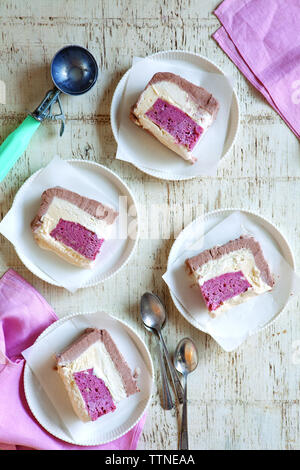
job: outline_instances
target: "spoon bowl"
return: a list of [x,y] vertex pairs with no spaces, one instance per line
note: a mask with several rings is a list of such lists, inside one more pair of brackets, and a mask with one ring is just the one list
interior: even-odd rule
[[186,375],[194,371],[198,364],[198,354],[197,349],[193,341],[189,338],[183,338],[177,346],[174,357],[174,364],[176,368],[182,375]]
[[141,301],[141,305],[140,309],[142,320],[145,326],[152,329],[157,330],[161,329],[165,323],[166,319],[166,314],[165,309],[159,297],[154,294],[150,292],[147,292],[142,295]]

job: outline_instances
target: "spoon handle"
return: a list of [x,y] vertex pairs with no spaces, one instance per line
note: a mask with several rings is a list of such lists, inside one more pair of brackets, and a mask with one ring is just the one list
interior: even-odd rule
[[162,405],[165,410],[169,410],[173,408],[175,406],[174,405],[170,391],[164,361],[160,343],[158,339],[157,345],[159,353],[159,358],[161,371],[162,381]]
[[170,359],[169,353],[161,332],[159,332],[159,336],[162,344],[166,360],[168,366],[172,381],[176,394],[178,400],[181,405],[183,402],[183,388],[181,384],[180,380],[174,367]]
[[182,412],[182,417],[181,428],[179,446],[179,450],[187,450],[189,449],[188,440],[188,435],[187,404],[187,378],[185,374],[184,379],[184,396]]

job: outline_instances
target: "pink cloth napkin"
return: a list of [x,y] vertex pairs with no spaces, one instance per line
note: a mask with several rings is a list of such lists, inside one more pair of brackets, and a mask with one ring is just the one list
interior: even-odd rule
[[280,115],[296,136],[300,139],[300,0],[224,0],[214,12],[223,26],[213,34],[215,40],[245,76],[263,95],[269,103]]
[[10,269],[3,276],[0,280],[0,408],[0,449],[15,450],[35,449],[44,450],[73,450],[77,449],[84,450],[132,450],[136,448],[145,420],[145,415],[136,426],[124,436],[106,445],[82,447],[66,443],[54,437],[41,427],[32,414],[29,408],[25,397],[23,385],[23,372],[25,360],[20,352],[29,347],[46,327],[58,319],[49,305],[41,295],[17,273]]

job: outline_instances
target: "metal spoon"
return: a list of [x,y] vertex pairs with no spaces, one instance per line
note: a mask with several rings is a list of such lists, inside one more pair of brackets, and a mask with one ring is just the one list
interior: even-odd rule
[[[153,332],[157,340],[157,345],[159,357],[162,379],[162,405],[163,409],[169,410],[173,408],[174,406],[173,400],[170,391],[167,377],[167,373],[165,367],[161,345],[159,337],[155,330],[149,327],[143,322],[144,325],[147,330]],[[149,308],[145,294],[141,299],[140,311],[142,320],[145,314],[144,312]]]
[[180,380],[174,367],[170,359],[169,353],[162,335],[161,330],[166,320],[166,314],[165,309],[159,297],[152,293],[147,292],[142,295],[141,301],[141,315],[144,325],[149,328],[153,330],[157,333],[163,349],[173,385],[179,403],[183,403],[183,389]]
[[164,361],[163,354],[160,341],[158,336],[156,332],[144,324],[145,328],[153,333],[157,340],[157,347],[161,372],[162,380],[162,405],[163,409],[168,410],[172,409],[174,406],[174,404],[170,390],[168,381],[167,374]]
[[196,347],[192,340],[188,338],[184,338],[178,343],[175,353],[174,360],[174,364],[177,370],[183,375],[184,379],[184,396],[181,427],[179,446],[179,450],[188,450],[188,437],[187,402],[187,375],[196,369],[198,362],[198,355]]

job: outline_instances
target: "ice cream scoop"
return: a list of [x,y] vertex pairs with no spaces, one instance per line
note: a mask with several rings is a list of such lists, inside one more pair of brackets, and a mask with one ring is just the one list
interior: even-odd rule
[[[41,123],[46,119],[61,121],[60,135],[64,134],[65,118],[60,98],[61,93],[74,96],[83,94],[90,90],[96,82],[98,77],[98,66],[96,60],[88,50],[80,46],[74,45],[69,45],[59,50],[51,61],[51,76],[54,84],[54,88],[48,91],[43,100],[35,110],[27,116],[17,129],[10,134],[0,146],[0,180],[1,182],[26,149],[33,135]],[[53,113],[53,105],[58,104],[59,110],[58,114]]]

